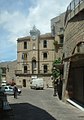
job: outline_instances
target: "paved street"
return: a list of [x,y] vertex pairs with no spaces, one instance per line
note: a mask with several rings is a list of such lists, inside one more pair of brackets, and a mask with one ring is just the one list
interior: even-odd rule
[[13,111],[12,115],[11,120],[84,120],[84,112],[83,112],[80,110],[76,108],[69,104],[66,104],[61,101],[56,97],[53,97],[53,89],[51,88],[47,88],[49,89],[41,90],[26,89],[22,89],[22,94],[16,99],[15,100],[13,96],[8,96],[8,100],[10,104],[12,109],[13,109]]

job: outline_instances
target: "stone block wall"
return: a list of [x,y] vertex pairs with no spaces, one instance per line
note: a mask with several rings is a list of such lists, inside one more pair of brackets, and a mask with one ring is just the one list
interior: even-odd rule
[[71,56],[74,49],[79,42],[84,41],[84,10],[82,11],[75,16],[69,21],[68,22],[68,23],[65,29],[65,35],[64,33],[65,39],[64,44],[63,51],[65,54],[65,58]]
[[6,74],[5,78],[7,82],[11,82],[13,78],[14,79],[16,83],[15,69],[16,71],[17,65],[17,61],[16,60],[14,61],[6,62],[2,62],[0,63],[0,67],[3,67],[1,68],[5,67],[6,69]]

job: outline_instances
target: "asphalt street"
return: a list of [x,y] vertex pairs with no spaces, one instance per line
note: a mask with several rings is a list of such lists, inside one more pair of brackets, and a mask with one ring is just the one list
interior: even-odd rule
[[53,89],[51,88],[46,89],[42,90],[38,90],[28,89],[24,88],[26,89],[22,89],[22,94],[17,97],[19,98],[15,99],[13,96],[8,96],[7,98],[10,105],[12,109],[12,113],[10,112],[11,113],[10,116],[10,120],[84,120],[84,112],[73,106],[67,103],[65,103],[59,100],[57,96],[55,98],[53,95]]

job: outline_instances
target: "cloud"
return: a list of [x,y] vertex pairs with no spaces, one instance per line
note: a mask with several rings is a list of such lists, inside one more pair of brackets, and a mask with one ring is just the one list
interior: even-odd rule
[[[3,24],[4,29],[5,29],[10,32],[10,36],[9,34],[10,37],[14,38],[15,38],[21,35],[21,36],[29,34],[29,32],[33,25],[36,25],[41,32],[42,33],[50,32],[50,19],[52,19],[54,17],[58,16],[58,15],[66,10],[65,5],[63,5],[60,7],[61,4],[67,2],[67,0],[66,0],[63,2],[60,1],[62,0],[57,1],[57,0],[48,1],[50,0],[37,0],[36,5],[37,6],[33,6],[33,5],[29,8],[29,11],[27,15],[25,17],[25,14],[24,14],[19,11],[14,11],[13,13],[6,11],[1,12],[1,19],[0,24]],[[15,39],[16,40],[13,39],[13,40],[10,38],[10,41],[15,41],[17,40]],[[22,0],[18,0],[22,3],[24,1]],[[34,4],[35,1],[33,0],[33,4]]]
[[[33,25],[34,25],[40,30],[41,34],[48,32],[50,32],[51,31],[50,26],[51,28],[50,21],[51,19],[55,17],[64,12],[65,12],[66,9],[68,5],[71,0],[63,0],[65,1],[61,0],[50,0],[52,1],[46,0],[31,0],[31,4],[32,5],[28,6],[27,5],[28,0],[27,1],[25,0],[19,0],[19,4],[23,6],[24,4],[24,11],[25,9],[25,4],[26,6],[26,11],[23,12],[22,9],[19,9],[19,6],[17,10],[16,8],[12,10],[11,11],[6,9],[5,7],[5,9],[0,11],[0,26],[2,26],[4,30],[4,32],[7,31],[8,33],[9,34],[5,36],[6,41],[10,42],[10,44],[15,44],[16,47],[17,38],[18,39],[20,37],[24,36],[28,36],[31,29],[32,29]],[[25,3],[26,1],[26,5]]]

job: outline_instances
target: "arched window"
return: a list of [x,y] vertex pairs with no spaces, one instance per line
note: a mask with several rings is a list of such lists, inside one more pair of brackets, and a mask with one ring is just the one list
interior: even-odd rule
[[75,47],[72,53],[72,54],[79,53],[84,53],[84,42],[79,42]]
[[25,60],[27,60],[27,53],[23,53],[22,55],[22,59]]
[[33,43],[33,50],[37,49],[36,48],[35,43]]
[[32,73],[34,73],[36,66],[36,60],[34,60],[36,59],[32,60]]

